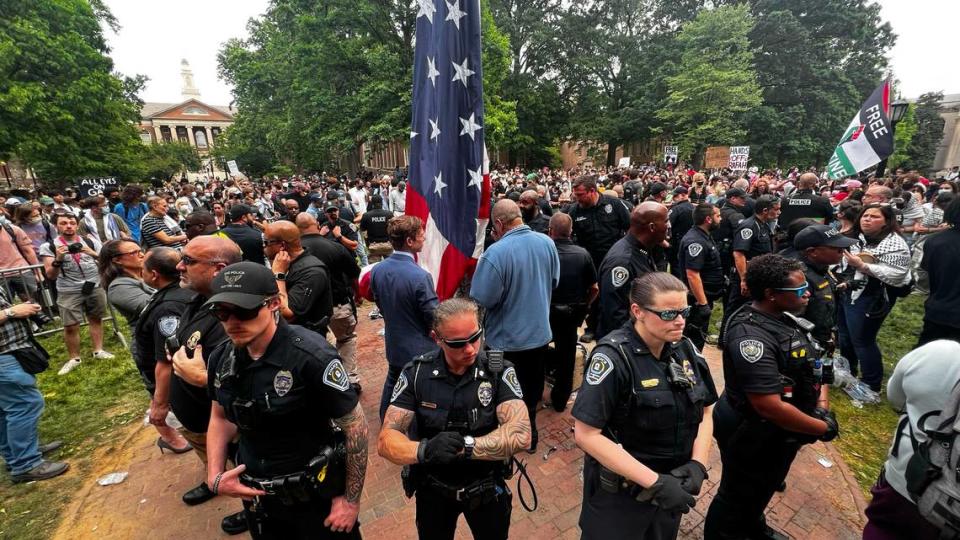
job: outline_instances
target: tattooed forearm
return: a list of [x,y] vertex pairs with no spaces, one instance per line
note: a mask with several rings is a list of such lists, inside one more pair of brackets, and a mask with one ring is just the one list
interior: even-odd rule
[[390,405],[385,413],[384,419],[378,440],[378,454],[395,464],[402,465],[413,464],[417,462],[417,455],[418,441],[411,441],[407,433],[415,417],[415,412]]
[[390,406],[384,415],[383,427],[387,429],[392,429],[400,432],[406,434],[415,416],[413,411]]
[[349,413],[333,421],[344,431],[346,438],[346,489],[344,496],[348,502],[359,503],[364,483],[368,457],[368,430],[362,409],[359,404]]
[[502,460],[508,458],[518,451],[529,447],[531,440],[531,428],[526,406],[522,400],[517,399],[502,403],[497,408],[497,414],[500,424],[498,428],[487,435],[477,438],[473,454],[473,459],[488,460]]

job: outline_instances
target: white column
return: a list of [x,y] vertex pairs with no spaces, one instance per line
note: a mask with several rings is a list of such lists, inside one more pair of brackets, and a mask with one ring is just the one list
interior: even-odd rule
[[189,125],[186,126],[186,127],[188,139],[190,145],[196,147],[196,143],[194,137],[193,130],[193,126]]
[[163,141],[161,129],[161,126],[157,125],[154,125],[155,136],[156,138],[156,143],[162,143]]
[[206,136],[207,142],[207,149],[209,150],[213,148],[213,143],[212,128],[208,126],[203,126],[204,132]]

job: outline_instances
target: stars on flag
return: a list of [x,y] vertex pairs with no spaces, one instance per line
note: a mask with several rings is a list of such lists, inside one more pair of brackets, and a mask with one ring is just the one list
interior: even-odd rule
[[468,187],[473,186],[477,187],[478,192],[482,190],[483,175],[482,174],[482,168],[478,167],[476,171],[468,169],[467,172],[469,173],[471,180],[468,185]]
[[431,132],[430,139],[437,139],[440,134],[441,134],[441,130],[439,129],[438,124],[439,119],[437,120],[428,119],[431,127]]
[[436,10],[433,0],[416,0],[419,6],[419,10],[417,14],[417,18],[423,16],[427,17],[428,20],[431,24],[433,21],[433,16]]
[[440,75],[439,71],[436,69],[435,62],[433,58],[428,57],[428,72],[427,76],[431,81],[434,87],[436,87],[436,77]]
[[451,3],[446,1],[446,4],[448,11],[445,21],[453,21],[458,31],[460,28],[460,19],[466,16],[466,13],[460,10],[459,5],[459,0],[455,0]]
[[461,81],[466,89],[468,80],[470,76],[474,75],[474,71],[469,69],[468,65],[469,59],[465,57],[461,65],[453,62],[451,63],[455,72],[451,82]]
[[443,188],[447,187],[447,184],[442,181],[442,172],[438,172],[434,179],[435,185],[434,191],[438,196],[442,197],[442,192]]
[[461,136],[465,134],[470,136],[471,140],[475,140],[475,135],[474,135],[477,130],[482,129],[482,126],[478,125],[475,121],[475,113],[472,113],[469,118],[470,119],[459,118],[462,126],[462,129],[460,133]]

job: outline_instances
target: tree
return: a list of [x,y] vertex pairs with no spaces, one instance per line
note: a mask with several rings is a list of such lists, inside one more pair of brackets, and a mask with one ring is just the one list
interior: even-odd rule
[[909,159],[910,146],[917,131],[918,127],[915,115],[916,105],[910,104],[907,109],[902,118],[895,126],[894,139],[894,153],[887,158],[887,169],[892,171],[897,169]]
[[[909,152],[909,158],[904,165],[909,168],[924,172],[930,171],[933,166],[938,147],[943,138],[944,121],[939,112],[940,104],[943,99],[943,92],[932,92],[921,95],[915,104],[916,132],[911,142]],[[897,129],[901,128],[898,123]]]
[[112,73],[113,66],[100,23],[116,27],[116,22],[100,0],[5,0],[0,7],[0,123],[0,158],[18,156],[44,178],[61,184],[78,176],[118,176],[123,179],[136,179],[142,172],[142,146],[133,123],[138,121],[141,103],[136,96],[145,81],[144,77],[122,78]]
[[682,155],[694,155],[697,163],[709,144],[729,145],[744,141],[745,133],[744,114],[761,103],[761,93],[756,83],[756,75],[752,67],[753,56],[747,36],[754,23],[747,5],[736,5],[701,11],[694,20],[684,25],[675,42],[681,53],[680,62],[675,74],[667,78],[668,93],[656,116],[666,123],[665,128],[673,133],[673,140],[678,144]]
[[143,157],[144,177],[167,180],[184,171],[198,171],[202,165],[201,159],[196,148],[185,142],[164,142],[143,147]]

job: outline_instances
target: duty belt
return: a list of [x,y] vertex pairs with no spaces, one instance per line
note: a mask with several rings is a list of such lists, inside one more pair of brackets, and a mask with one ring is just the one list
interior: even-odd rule
[[427,475],[426,480],[428,486],[444,497],[452,499],[458,502],[475,502],[479,504],[493,499],[497,492],[498,484],[496,480],[492,477],[482,479],[462,487],[449,485],[437,479],[431,475]]
[[317,496],[313,485],[307,477],[306,470],[267,479],[259,479],[242,473],[239,480],[243,485],[263,491],[269,496],[274,496],[280,499],[283,504],[290,505],[299,502],[309,502]]

